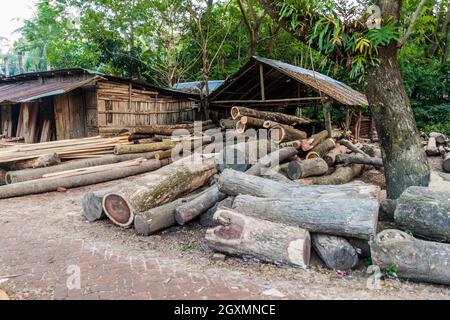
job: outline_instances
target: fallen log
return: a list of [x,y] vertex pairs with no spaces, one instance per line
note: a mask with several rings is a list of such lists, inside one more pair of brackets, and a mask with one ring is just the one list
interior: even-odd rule
[[109,190],[102,190],[100,191],[90,192],[86,194],[83,198],[82,203],[84,213],[87,221],[91,222],[95,222],[101,220],[108,219],[103,209],[102,204],[104,196],[108,194]]
[[177,208],[190,201],[194,199],[199,195],[191,195],[184,198],[180,198],[159,207],[151,209],[147,211],[137,214],[134,219],[134,229],[137,234],[143,236],[149,236],[155,234],[160,231],[167,229],[176,225],[175,212]]
[[152,152],[161,150],[162,151],[169,150],[175,148],[178,144],[178,142],[174,142],[168,141],[170,142],[163,142],[146,144],[130,145],[117,145],[115,148],[114,153],[115,155],[132,154],[139,153]]
[[381,158],[365,157],[363,156],[342,154],[337,156],[336,161],[339,163],[347,165],[354,164],[360,164],[378,167],[382,167],[383,165],[383,161]]
[[302,149],[305,153],[306,152],[310,151],[316,147],[328,138],[329,138],[329,132],[325,130],[314,135],[309,139],[304,139],[302,142]]
[[219,226],[213,229],[209,229],[206,234],[206,241],[209,247],[214,250],[232,255],[243,256],[251,256],[264,261],[280,264],[287,264],[296,266],[302,268],[308,268],[310,261],[311,242],[309,231],[299,228],[270,222],[249,217],[233,211],[227,210],[219,210],[215,215],[215,221]]
[[137,175],[158,169],[170,163],[169,159],[164,160],[151,160],[143,162],[140,165],[127,167],[120,170],[103,171],[76,176],[66,177],[48,178],[7,185],[0,187],[0,199],[2,199],[49,192],[53,192],[60,188],[69,189],[116,180],[131,176]]
[[370,157],[369,155],[359,148],[349,141],[345,139],[341,139],[339,143],[342,145],[343,145],[353,152],[356,153],[358,153],[366,157]]
[[59,154],[53,153],[52,154],[44,155],[34,159],[30,159],[16,162],[8,166],[11,171],[15,171],[27,169],[43,168],[52,166],[57,165],[61,163],[61,160],[58,155]]
[[287,173],[288,173],[288,177],[292,180],[297,180],[303,178],[311,177],[316,176],[321,176],[327,173],[329,168],[327,164],[323,159],[319,158],[313,158],[315,159],[306,160],[302,161],[298,160],[290,162]]
[[449,172],[450,174],[450,153],[447,153],[444,158],[443,165],[443,169],[445,172]]
[[276,122],[284,124],[293,125],[311,124],[313,122],[309,119],[304,117],[300,117],[289,115],[283,113],[269,112],[262,111],[241,107],[232,107],[231,114],[233,119],[237,119],[243,116],[247,116]]
[[361,175],[364,169],[364,165],[355,164],[347,167],[341,167],[337,168],[333,174],[326,176],[318,177],[314,177],[303,179],[298,180],[298,183],[305,185],[338,185],[345,184],[351,182],[355,178]]
[[240,120],[242,122],[246,125],[247,129],[250,128],[256,128],[256,129],[260,128],[264,128],[264,126],[265,120],[247,116],[243,116]]
[[231,210],[233,204],[234,198],[235,197],[228,197],[222,201],[217,203],[205,213],[201,215],[200,220],[200,225],[201,225],[206,228],[212,228],[216,226],[216,224],[214,220],[214,216],[217,211],[222,209],[227,210]]
[[257,197],[276,198],[296,198],[304,196],[309,196],[313,199],[322,197],[326,197],[331,200],[346,197],[351,197],[367,199],[377,199],[379,202],[380,192],[380,188],[372,185],[368,185],[360,183],[347,184],[338,186],[332,185],[314,186],[303,186],[296,184],[274,181],[260,177],[254,176],[228,169],[221,174],[217,183],[220,191],[230,196],[249,195]]
[[292,147],[298,149],[296,150],[300,150],[301,149],[302,141],[304,140],[296,140],[294,141],[293,141],[282,143],[280,145],[281,148],[288,148]]
[[339,145],[338,145],[326,155],[323,158],[329,167],[330,166],[334,165],[336,163],[336,159],[338,155],[342,155],[346,154],[348,150],[345,146]]
[[428,144],[426,148],[426,152],[428,156],[439,156],[440,154],[440,152],[437,146],[436,138],[432,137],[430,137],[428,141]]
[[225,130],[233,129],[232,130],[236,129],[236,127],[237,121],[233,119],[221,119],[220,122],[220,127]]
[[219,191],[217,185],[213,185],[215,186],[210,187],[207,191],[198,197],[176,208],[175,213],[175,218],[176,222],[180,225],[184,225],[198,217],[219,202],[225,199],[227,196]]
[[[307,133],[303,131],[294,128],[286,125],[277,124],[270,127],[269,136],[274,138],[274,142],[279,143],[298,140],[303,140],[307,138]],[[281,136],[280,134],[279,132],[281,132]]]
[[7,184],[13,184],[42,178],[44,175],[90,167],[92,167],[128,161],[140,158],[144,158],[150,160],[155,159],[155,156],[159,154],[159,160],[171,157],[171,153],[165,154],[158,152],[152,152],[150,153],[134,154],[115,156],[117,155],[108,155],[93,159],[75,160],[58,165],[45,168],[29,169],[18,171],[11,171],[6,173],[6,180]]
[[347,271],[353,269],[356,265],[358,261],[358,254],[352,245],[345,239],[341,237],[319,234],[312,234],[311,237],[312,246],[316,252],[326,265],[330,269],[338,271]]
[[435,139],[437,144],[446,144],[448,140],[446,136],[444,134],[435,132],[431,132],[429,136]]
[[261,176],[272,173],[274,168],[278,166],[281,163],[297,155],[298,151],[296,148],[285,148],[277,150],[260,159],[259,161],[248,170],[247,169],[246,174],[250,175]]
[[109,219],[115,224],[122,227],[130,227],[134,220],[134,217],[137,213],[144,212],[156,207],[169,203],[182,195],[190,193],[205,185],[212,176],[217,173],[215,159],[204,159],[196,160],[200,155],[185,158],[174,163],[157,171],[142,177],[138,180],[132,183],[123,184],[119,187],[105,196],[103,200],[103,208]]
[[272,198],[262,198],[244,195],[236,196],[233,205],[233,210],[256,218],[284,224],[298,226],[306,229],[312,232],[339,236],[359,238],[368,240],[371,236],[375,236],[377,228],[379,205],[378,199],[370,198],[363,198],[343,197],[339,198],[331,197],[316,197],[309,195],[299,196],[295,198],[288,199]]
[[336,147],[336,142],[332,139],[327,139],[321,143],[317,146],[312,149],[307,155],[306,158],[307,160],[317,158],[322,158],[328,154],[330,150],[331,150]]
[[420,281],[438,284],[450,285],[450,245],[441,243],[420,240],[398,230],[385,230],[376,236],[370,243],[373,263],[384,269],[390,268],[394,268],[398,277],[415,281]]
[[395,221],[397,225],[412,232],[414,236],[431,240],[446,242],[450,242],[450,192],[437,192],[429,188],[421,187],[410,187],[403,193],[397,201],[397,206],[395,212]]

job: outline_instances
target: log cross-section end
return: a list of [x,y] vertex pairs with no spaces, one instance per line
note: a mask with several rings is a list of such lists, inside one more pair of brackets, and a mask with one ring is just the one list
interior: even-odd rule
[[125,199],[118,195],[114,194],[109,194],[104,197],[103,202],[103,208],[106,214],[111,221],[115,224],[121,227],[129,227],[133,224],[134,218],[134,214],[131,207]]

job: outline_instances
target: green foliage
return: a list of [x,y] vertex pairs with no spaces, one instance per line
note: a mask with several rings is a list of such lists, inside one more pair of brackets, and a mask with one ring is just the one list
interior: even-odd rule
[[398,264],[396,263],[392,263],[389,267],[384,270],[385,275],[390,278],[398,278],[397,272],[398,270]]

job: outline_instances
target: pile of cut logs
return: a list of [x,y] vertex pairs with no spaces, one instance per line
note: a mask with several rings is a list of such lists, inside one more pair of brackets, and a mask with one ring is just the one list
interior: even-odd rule
[[450,172],[450,141],[444,134],[433,132],[428,135],[423,132],[421,136],[423,145],[428,156],[433,157],[437,157],[441,156],[444,160],[443,165],[443,170],[446,172]]

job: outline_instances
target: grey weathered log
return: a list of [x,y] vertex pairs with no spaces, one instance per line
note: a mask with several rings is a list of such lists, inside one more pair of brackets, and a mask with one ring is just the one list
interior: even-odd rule
[[442,133],[432,132],[429,136],[435,139],[437,144],[446,144],[447,140],[448,141],[447,137],[443,134]]
[[8,184],[18,183],[42,178],[45,175],[54,173],[67,171],[96,166],[111,164],[142,158],[150,160],[155,158],[155,155],[159,152],[153,152],[149,153],[144,153],[125,155],[118,156],[114,155],[108,155],[98,158],[93,159],[77,160],[66,162],[62,164],[45,168],[31,169],[16,171],[11,171],[7,173],[6,178]]
[[370,157],[370,156],[359,148],[349,141],[345,139],[341,139],[339,143],[342,145],[343,145],[353,152],[361,154],[366,157]]
[[293,161],[289,164],[287,173],[289,178],[293,180],[297,180],[302,178],[306,178],[316,176],[320,176],[324,175],[328,172],[329,168],[326,162],[321,158],[313,158],[315,159],[303,160],[304,161],[299,160]]
[[307,268],[309,264],[311,248],[310,235],[308,231],[300,228],[253,218],[230,210],[219,210],[215,215],[215,221],[219,226],[213,229],[209,229],[206,234],[206,241],[209,247],[214,250],[232,255],[243,256],[251,256],[269,262],[292,265],[302,268]]
[[59,188],[69,189],[106,182],[141,174],[156,170],[170,163],[168,159],[162,160],[151,160],[143,162],[139,165],[122,168],[119,170],[113,170],[97,172],[76,176],[56,178],[48,178],[7,185],[0,187],[0,199],[50,192],[54,192]]
[[110,190],[101,190],[99,191],[89,192],[83,197],[82,204],[85,216],[88,222],[93,222],[106,219],[108,219],[104,211],[102,206],[103,198]]
[[387,221],[392,222],[394,221],[395,211],[397,207],[397,200],[386,199],[381,202],[379,218],[380,221]]
[[43,168],[49,167],[57,165],[61,163],[61,160],[57,153],[53,153],[51,154],[43,155],[37,158],[25,160],[23,161],[18,161],[10,165],[9,168],[11,171],[15,171],[28,169]]
[[445,172],[449,172],[450,174],[450,153],[447,153],[444,157],[443,165],[443,169]]
[[306,159],[321,158],[322,158],[327,155],[330,151],[336,147],[336,142],[332,139],[327,139],[314,148],[306,155]]
[[329,197],[317,195],[299,195],[298,197],[290,199],[270,198],[262,198],[244,195],[237,196],[233,204],[233,210],[257,218],[288,225],[299,226],[312,232],[340,236],[353,237],[363,239],[368,239],[376,234],[378,219],[379,204],[378,198],[367,196],[366,198],[349,196],[337,198],[332,195]]
[[250,175],[261,176],[265,175],[267,172],[276,167],[281,163],[297,155],[298,153],[298,149],[292,147],[284,148],[275,151],[263,157],[254,165],[250,169],[245,172]]
[[353,269],[356,265],[358,261],[358,254],[354,248],[345,238],[321,234],[312,234],[311,237],[312,246],[316,252],[326,265],[330,269],[338,271],[347,271]]
[[241,107],[235,107],[230,111],[234,120],[242,116],[248,116],[266,120],[271,121],[292,125],[301,124],[309,124],[312,122],[310,119],[303,117],[299,117],[285,114],[285,113],[268,112],[252,109]]
[[411,231],[414,236],[437,241],[450,242],[450,192],[437,192],[429,188],[421,187],[410,187],[400,197],[397,202],[397,207],[395,213],[395,223],[401,227]]
[[105,196],[103,200],[103,207],[108,217],[115,224],[122,227],[129,227],[133,223],[135,214],[146,211],[173,201],[184,194],[188,194],[202,187],[207,184],[210,178],[217,173],[216,166],[216,158],[210,158],[206,159],[199,155],[193,155],[178,161],[162,169],[142,177],[134,182],[123,184],[116,189]]
[[354,164],[361,164],[373,166],[378,167],[382,167],[383,165],[383,160],[380,158],[368,157],[356,155],[352,155],[342,154],[336,157],[336,161],[343,164],[347,165]]
[[425,241],[417,239],[399,230],[385,230],[376,236],[370,243],[373,263],[384,269],[395,267],[397,276],[405,279],[432,283],[450,285],[450,244]]
[[380,194],[380,188],[375,186],[361,183],[354,183],[337,186],[332,185],[314,186],[303,186],[296,184],[274,181],[259,177],[248,175],[244,173],[233,170],[227,169],[219,176],[218,186],[220,191],[231,196],[237,196],[242,194],[247,195],[251,195],[256,197],[279,198],[297,198],[303,196],[319,197],[324,196],[331,200],[340,198],[344,196],[348,197],[363,198],[379,198]]
[[432,137],[430,137],[428,141],[428,144],[426,148],[426,152],[428,156],[439,156],[440,154],[439,150],[437,146],[436,138]]
[[190,195],[186,197],[177,199],[171,202],[156,208],[137,214],[134,219],[134,229],[137,234],[143,236],[149,236],[154,234],[160,231],[167,229],[176,225],[175,212],[176,209],[186,203],[198,196],[197,194],[193,195]]
[[232,209],[233,201],[234,201],[234,197],[229,197],[217,203],[200,217],[200,225],[207,228],[212,228],[216,226],[216,224],[214,220],[214,216],[217,211],[221,209]]
[[325,156],[323,158],[328,165],[328,166],[332,166],[336,161],[336,157],[339,155],[344,154],[346,154],[348,150],[345,146],[339,145],[338,145]]
[[213,185],[206,192],[194,199],[176,208],[175,213],[175,217],[176,221],[179,225],[183,225],[193,220],[198,217],[219,202],[225,199],[227,196],[219,191],[217,185]]

